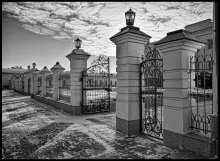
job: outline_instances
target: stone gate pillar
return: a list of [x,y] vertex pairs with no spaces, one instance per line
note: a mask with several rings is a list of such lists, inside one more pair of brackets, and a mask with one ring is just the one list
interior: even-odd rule
[[62,67],[59,63],[60,62],[56,62],[56,64],[50,69],[53,73],[53,100],[57,100],[55,101],[59,100],[59,74],[65,70],[66,69]]
[[38,79],[39,71],[35,72],[31,75],[33,75],[33,88],[34,86],[33,90],[33,94],[36,95],[38,94]]
[[189,81],[188,70],[190,66],[190,56],[194,56],[194,53],[204,45],[201,41],[193,37],[192,37],[190,33],[184,30],[178,30],[173,32],[167,33],[167,36],[154,44],[156,48],[160,50],[163,55],[163,72],[164,70],[163,77],[164,80],[163,85],[164,90],[163,97],[163,116],[164,120],[163,125],[163,138],[165,146],[172,148],[177,148],[182,146],[182,138],[183,134],[185,134],[190,131],[191,110],[189,102],[190,100],[188,96],[189,88]]
[[30,70],[30,66],[28,64],[28,68],[27,71],[24,72],[24,93],[26,93],[27,95],[28,91],[28,74]]
[[40,73],[42,76],[42,86],[41,95],[45,97],[46,95],[46,78],[47,74],[50,74],[51,73],[50,69],[49,71],[45,65],[44,67],[40,72]]
[[116,67],[117,75],[117,83],[116,88],[117,86],[116,110],[116,130],[125,134],[129,136],[140,133],[140,118],[139,95],[139,72],[140,58],[143,53],[144,55],[144,49],[145,45],[149,42],[150,36],[140,31],[140,29],[136,27],[132,26],[129,26],[122,28],[120,32],[110,38],[110,40],[116,44],[116,54],[117,62],[116,60],[117,68]]
[[33,63],[32,66],[33,66],[32,70],[31,68],[29,72],[29,76],[31,80],[30,94],[34,94],[34,80],[33,73],[39,70],[36,68],[34,67],[36,67],[36,63]]
[[70,62],[70,86],[71,96],[70,101],[71,105],[75,106],[79,106],[82,105],[82,83],[81,79],[82,75],[82,71],[86,69],[87,67],[87,61],[90,56],[91,55],[85,52],[81,49],[74,49],[71,53],[66,56],[69,60]]

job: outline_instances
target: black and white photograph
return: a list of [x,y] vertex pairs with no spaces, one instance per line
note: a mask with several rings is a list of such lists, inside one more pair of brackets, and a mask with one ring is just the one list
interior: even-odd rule
[[145,159],[218,159],[218,39],[218,2],[210,1],[169,1],[165,2],[155,1],[93,1],[42,1],[38,2],[14,1],[4,1],[2,7],[2,159]]

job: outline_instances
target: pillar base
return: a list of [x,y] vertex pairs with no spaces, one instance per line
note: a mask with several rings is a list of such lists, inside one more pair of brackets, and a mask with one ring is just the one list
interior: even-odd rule
[[126,120],[116,117],[116,131],[118,131],[128,136],[130,136],[140,134],[140,120],[129,120],[131,121]]
[[163,129],[163,141],[164,145],[172,149],[177,149],[181,147],[183,148],[194,152],[209,158],[214,156],[216,151],[215,146],[216,142],[210,138],[205,136],[200,135],[196,133],[190,132],[186,134],[181,134],[171,131]]

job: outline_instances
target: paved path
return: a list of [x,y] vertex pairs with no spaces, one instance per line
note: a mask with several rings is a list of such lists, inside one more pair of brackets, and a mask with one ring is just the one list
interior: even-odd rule
[[161,141],[157,141],[147,136],[127,137],[115,131],[115,113],[111,113],[82,116],[73,116],[64,112],[56,110],[52,107],[39,102],[27,96],[25,96],[9,90],[2,90],[2,159],[8,159],[14,158],[19,159],[43,159],[47,158],[52,159],[67,159],[71,158],[76,159],[138,159],[160,159],[174,153],[174,151],[164,146]]

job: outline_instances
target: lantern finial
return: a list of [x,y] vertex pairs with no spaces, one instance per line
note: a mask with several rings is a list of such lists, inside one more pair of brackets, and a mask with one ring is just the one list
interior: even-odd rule
[[135,16],[135,12],[132,11],[131,8],[125,13],[126,23],[127,27],[128,26],[132,25],[130,26],[134,25]]
[[79,37],[73,42],[75,42],[75,46],[78,50],[81,46],[82,40],[79,39]]

